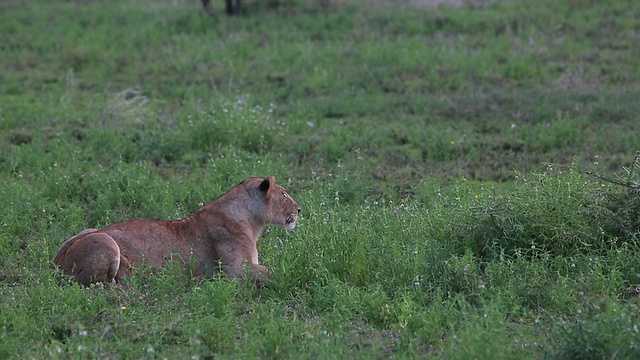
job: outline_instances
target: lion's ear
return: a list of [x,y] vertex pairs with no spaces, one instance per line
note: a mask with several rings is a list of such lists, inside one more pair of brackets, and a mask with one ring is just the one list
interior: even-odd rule
[[274,176],[270,175],[267,177],[260,183],[259,188],[261,191],[265,193],[267,197],[270,196],[271,190],[273,186],[271,185],[275,183],[275,179]]

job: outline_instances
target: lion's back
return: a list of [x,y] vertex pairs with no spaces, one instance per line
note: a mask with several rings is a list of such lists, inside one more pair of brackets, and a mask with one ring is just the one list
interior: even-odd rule
[[186,258],[190,256],[190,250],[189,243],[184,236],[180,236],[176,229],[181,221],[162,221],[134,220],[122,223],[114,224],[99,230],[113,238],[120,248],[121,256],[125,257],[129,262],[134,263],[145,262],[152,266],[160,267],[165,265],[167,257],[172,254],[178,254]]

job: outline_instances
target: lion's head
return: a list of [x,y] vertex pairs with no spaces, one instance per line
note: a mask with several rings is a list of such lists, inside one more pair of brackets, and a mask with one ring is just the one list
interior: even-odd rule
[[288,229],[295,228],[298,216],[301,210],[300,206],[287,192],[282,186],[276,183],[274,177],[271,175],[265,178],[250,178],[243,181],[243,185],[252,193],[252,200],[261,204],[255,207],[259,212],[258,216],[266,223],[281,225]]

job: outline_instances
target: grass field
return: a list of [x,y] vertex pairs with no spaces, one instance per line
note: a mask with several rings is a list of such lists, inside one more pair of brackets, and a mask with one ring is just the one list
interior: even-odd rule
[[[627,359],[640,358],[640,262],[640,130],[640,2],[620,0],[467,1],[464,6],[425,6],[431,1],[389,0],[247,0],[241,16],[225,17],[222,1],[212,0],[218,16],[205,15],[198,0],[12,1],[0,2],[0,358],[280,358],[303,359],[380,358],[503,359]],[[261,262],[270,268],[275,280],[263,290],[214,277],[194,282],[176,265],[146,279],[138,272],[122,286],[84,288],[61,277],[51,263],[62,241],[84,229],[134,219],[178,219],[186,216],[249,176],[275,175],[304,209],[297,229],[267,228],[259,244]]]

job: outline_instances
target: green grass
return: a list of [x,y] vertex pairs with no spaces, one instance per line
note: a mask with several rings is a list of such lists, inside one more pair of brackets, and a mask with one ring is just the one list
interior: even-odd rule
[[[207,16],[196,1],[114,1],[108,3],[57,1],[0,3],[0,244],[0,358],[467,358],[638,358],[640,217],[637,115],[640,111],[639,5],[631,1],[479,1],[460,7],[423,8],[392,1],[316,0],[245,1],[247,10],[238,17]],[[144,278],[142,269],[123,286],[83,288],[61,277],[51,263],[62,241],[84,229],[132,219],[175,219],[185,217],[247,177],[273,174],[303,206],[300,224],[294,231],[268,227],[259,245],[262,262],[271,269],[275,280],[264,290],[218,278],[193,281],[176,265]]]

